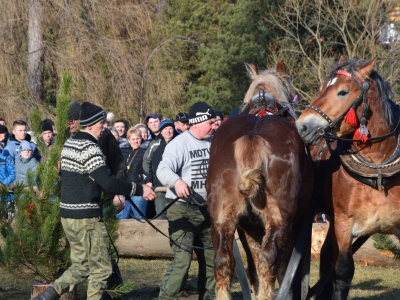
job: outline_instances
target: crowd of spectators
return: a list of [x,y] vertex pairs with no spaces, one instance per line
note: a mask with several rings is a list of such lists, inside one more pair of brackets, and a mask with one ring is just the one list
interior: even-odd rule
[[[115,120],[115,113],[109,112],[106,119],[106,130],[104,135],[109,135],[114,137],[121,151],[127,178],[136,183],[146,184],[155,190],[157,198],[154,202],[149,202],[138,196],[130,197],[140,211],[139,213],[127,200],[125,195],[118,195],[113,199],[117,209],[117,219],[135,219],[140,222],[144,222],[143,216],[150,218],[166,219],[165,213],[161,213],[166,205],[165,195],[167,188],[161,184],[156,175],[157,168],[162,158],[166,145],[178,135],[189,129],[189,118],[186,112],[178,112],[173,120],[165,118],[157,113],[151,113],[146,116],[144,123],[140,123],[130,126],[128,121],[121,118]],[[32,133],[28,131],[28,124],[23,120],[15,120],[9,131],[4,119],[0,117],[0,186],[9,188],[10,196],[5,200],[9,201],[13,199],[12,191],[17,183],[28,187],[27,175],[29,171],[34,174],[38,163],[45,161],[56,138],[56,129],[54,123],[51,119],[44,119],[41,123],[41,131],[37,141],[33,139]],[[79,115],[81,107],[78,101],[72,101],[69,120],[67,126],[72,136],[79,130]],[[219,126],[223,117],[220,111],[215,109]],[[105,156],[109,154],[106,149],[102,149]],[[39,152],[39,142],[43,153]],[[103,143],[100,139],[99,144]]]
[[[122,118],[115,121],[111,118],[107,119],[108,125],[108,129],[112,132],[119,144],[121,151],[126,162],[128,173],[128,178],[135,182],[145,184],[153,188],[158,198],[153,202],[146,201],[140,197],[131,197],[132,202],[141,210],[141,214],[134,209],[129,201],[125,201],[125,195],[119,195],[114,201],[118,211],[117,219],[127,219],[132,218],[145,223],[143,216],[149,218],[166,219],[166,215],[163,211],[166,206],[166,197],[167,187],[162,185],[156,175],[158,166],[161,161],[166,145],[178,135],[189,129],[189,117],[187,113],[183,112],[178,112],[175,116],[175,120],[167,119],[156,113],[147,114],[144,123],[138,123],[128,129],[128,122]],[[217,127],[222,123],[223,115],[219,110],[215,109],[216,114],[219,121]]]

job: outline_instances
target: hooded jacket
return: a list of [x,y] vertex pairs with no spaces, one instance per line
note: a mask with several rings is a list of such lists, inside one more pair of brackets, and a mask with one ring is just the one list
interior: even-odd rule
[[[5,156],[10,156],[14,160],[17,155],[19,155],[20,147],[21,142],[16,139],[14,134],[12,134],[8,141],[6,146],[3,151]],[[33,153],[33,155],[39,162],[41,159],[41,157],[37,148],[36,144],[31,141],[31,137],[28,133],[25,138],[25,140],[31,143],[33,148],[35,149]]]
[[4,150],[0,151],[0,183],[7,186],[12,183],[15,179],[15,166],[11,157],[7,155],[5,155]]
[[[15,159],[15,168],[16,178],[15,183],[17,184],[21,184],[24,186],[28,186],[28,172],[36,172],[36,168],[38,163],[38,161],[32,156],[28,158],[22,158],[21,156],[17,156]],[[34,184],[36,184],[35,181]]]

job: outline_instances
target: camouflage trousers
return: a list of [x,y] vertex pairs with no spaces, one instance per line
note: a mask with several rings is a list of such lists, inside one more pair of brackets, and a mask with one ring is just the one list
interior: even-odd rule
[[70,258],[72,263],[70,267],[65,271],[61,277],[50,285],[60,294],[73,290],[74,287],[88,278],[87,300],[98,300],[102,298],[102,294],[106,287],[108,279],[112,272],[112,267],[110,251],[110,243],[105,224],[98,218],[71,219],[67,218],[61,218],[62,225],[70,246],[71,250]]
[[[169,226],[169,233],[170,237],[178,246],[171,242],[171,247],[173,251],[173,260],[169,266],[163,279],[160,288],[160,293],[158,299],[162,300],[167,299],[178,299],[179,294],[183,289],[186,283],[188,276],[188,271],[191,264],[193,249],[198,257],[199,270],[198,279],[199,299],[204,300],[215,299],[215,281],[213,267],[214,252],[212,248],[210,217],[206,207],[201,208],[194,205],[186,204],[182,205],[177,203],[168,208],[167,215]],[[196,249],[191,246],[202,247],[206,249]]]

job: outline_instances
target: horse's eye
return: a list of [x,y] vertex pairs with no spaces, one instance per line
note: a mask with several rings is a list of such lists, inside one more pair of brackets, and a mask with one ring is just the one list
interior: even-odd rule
[[347,90],[342,90],[337,93],[337,94],[339,97],[343,97],[349,94],[349,91]]

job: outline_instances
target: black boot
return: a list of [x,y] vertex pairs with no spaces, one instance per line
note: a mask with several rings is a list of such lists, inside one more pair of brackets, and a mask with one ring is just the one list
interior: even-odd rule
[[30,299],[31,300],[55,300],[59,299],[60,296],[52,286],[49,286],[41,293],[35,297]]

